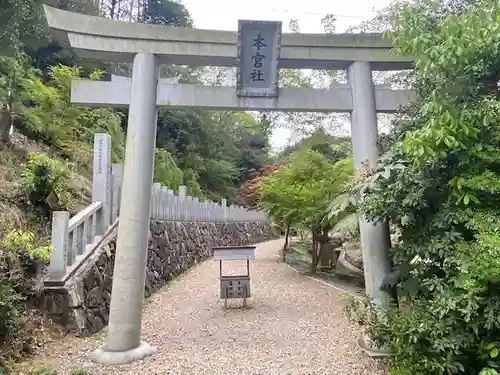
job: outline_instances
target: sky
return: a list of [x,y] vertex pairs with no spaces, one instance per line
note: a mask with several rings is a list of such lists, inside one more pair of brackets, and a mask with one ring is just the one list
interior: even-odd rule
[[[389,5],[392,0],[338,0],[332,1],[320,0],[209,0],[180,0],[189,11],[194,21],[195,28],[237,31],[238,19],[279,21],[283,21],[283,32],[289,32],[288,23],[290,19],[297,19],[302,33],[323,33],[321,19],[327,14],[333,14],[337,19],[336,26],[338,32],[343,32],[350,26],[358,24],[363,21],[371,19],[375,16],[377,11]],[[290,138],[290,132],[285,128],[278,128],[272,133],[271,144],[274,149],[280,149],[288,143]]]

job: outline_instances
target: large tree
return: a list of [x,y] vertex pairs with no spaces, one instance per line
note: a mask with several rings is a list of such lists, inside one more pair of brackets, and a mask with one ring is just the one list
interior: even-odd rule
[[[340,160],[334,163],[329,162],[321,153],[310,150],[306,150],[293,155],[289,164],[278,169],[263,179],[261,189],[262,198],[260,204],[269,215],[285,226],[288,230],[292,226],[307,228],[311,231],[313,242],[311,270],[314,274],[317,268],[324,246],[328,241],[329,232],[333,227],[337,218],[329,215],[328,206],[330,202],[345,191],[354,176],[354,166],[351,158]],[[284,255],[287,245],[285,240]]]

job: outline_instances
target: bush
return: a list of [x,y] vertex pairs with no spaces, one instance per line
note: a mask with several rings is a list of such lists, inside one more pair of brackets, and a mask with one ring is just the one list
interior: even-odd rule
[[[82,78],[81,68],[58,65],[50,68],[48,85],[43,83],[35,74],[30,75],[30,79],[26,79],[23,88],[23,101],[29,105],[23,106],[20,111],[21,121],[19,125],[21,131],[32,138],[40,139],[66,157],[83,165],[88,165],[92,157],[92,145],[94,134],[98,132],[108,132],[112,138],[112,156],[115,161],[122,160],[125,140],[121,124],[121,116],[116,112],[110,109],[104,108],[93,109],[76,107],[71,104],[71,81]],[[92,80],[99,80],[104,72],[96,69],[88,78]]]
[[41,245],[36,243],[35,236],[32,232],[19,230],[13,230],[5,235],[2,241],[2,247],[19,255],[27,254],[33,261],[37,261],[48,262],[50,259],[52,251],[52,245]]
[[380,167],[366,182],[364,198],[358,206],[370,221],[388,221],[401,232],[400,241],[392,247],[391,255],[394,268],[384,281],[385,290],[397,290],[397,305],[377,306],[369,304],[361,317],[375,343],[391,350],[390,375],[441,375],[460,374],[475,375],[500,368],[498,348],[500,329],[500,104],[498,97],[499,71],[494,69],[500,55],[500,37],[497,20],[500,16],[500,5],[497,1],[477,0],[457,14],[436,12],[441,2],[417,2],[407,6],[397,18],[395,44],[398,51],[418,57],[415,66],[415,88],[418,94],[417,102],[398,123],[399,135],[389,151],[380,161]]
[[46,200],[50,193],[55,193],[59,199],[60,204],[64,208],[69,208],[70,204],[70,196],[67,189],[67,185],[69,180],[69,169],[63,163],[44,154],[40,153],[34,153],[29,155],[28,161],[24,169],[21,182],[26,190],[30,203],[36,207],[41,208],[47,215],[51,210]]
[[20,312],[21,302],[25,299],[11,287],[8,281],[4,277],[0,277],[0,338],[5,339],[9,337],[15,336],[20,328]]
[[16,357],[31,348],[32,338],[29,332],[24,325],[26,318],[24,301],[35,293],[34,280],[40,276],[40,266],[46,264],[51,255],[51,246],[36,241],[35,236],[31,231],[13,230],[5,234],[0,244],[0,344],[0,366],[8,358]]
[[46,265],[50,259],[53,247],[49,244],[45,244],[35,240],[35,236],[32,232],[19,230],[12,230],[6,234],[0,243],[0,270],[5,280],[16,292],[20,293],[24,296],[29,296],[33,294],[34,290],[34,280],[38,278],[41,273],[42,267]]

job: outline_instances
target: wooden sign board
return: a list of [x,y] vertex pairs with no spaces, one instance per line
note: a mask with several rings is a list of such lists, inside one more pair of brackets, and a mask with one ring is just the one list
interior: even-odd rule
[[273,98],[278,97],[278,76],[282,23],[280,22],[264,21],[240,20],[239,23],[237,49],[237,97]]
[[57,211],[61,209],[59,199],[56,193],[52,190],[47,196],[45,199],[46,203],[48,204],[52,211]]
[[233,247],[216,247],[212,249],[214,253],[213,260],[255,260],[255,246],[245,246],[239,247],[235,246]]

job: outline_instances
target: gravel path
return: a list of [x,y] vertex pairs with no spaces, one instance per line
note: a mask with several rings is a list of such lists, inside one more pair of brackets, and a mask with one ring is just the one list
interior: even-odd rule
[[[48,345],[37,360],[59,369],[57,374],[64,375],[76,367],[86,367],[89,374],[156,375],[233,375],[327,375],[381,375],[385,373],[376,362],[366,357],[357,347],[358,330],[349,323],[342,310],[347,300],[339,291],[303,276],[276,260],[282,240],[260,243],[257,248],[257,260],[252,263],[251,268],[253,298],[248,301],[248,309],[231,309],[223,311],[223,304],[218,295],[218,262],[209,260],[195,267],[169,284],[147,301],[143,317],[143,340],[158,348],[155,355],[137,363],[116,367],[104,367],[90,362],[89,353],[104,342],[104,334],[85,339],[68,338],[62,343]],[[244,261],[227,267],[228,273],[236,273]],[[240,300],[233,300],[229,306],[241,306]]]

